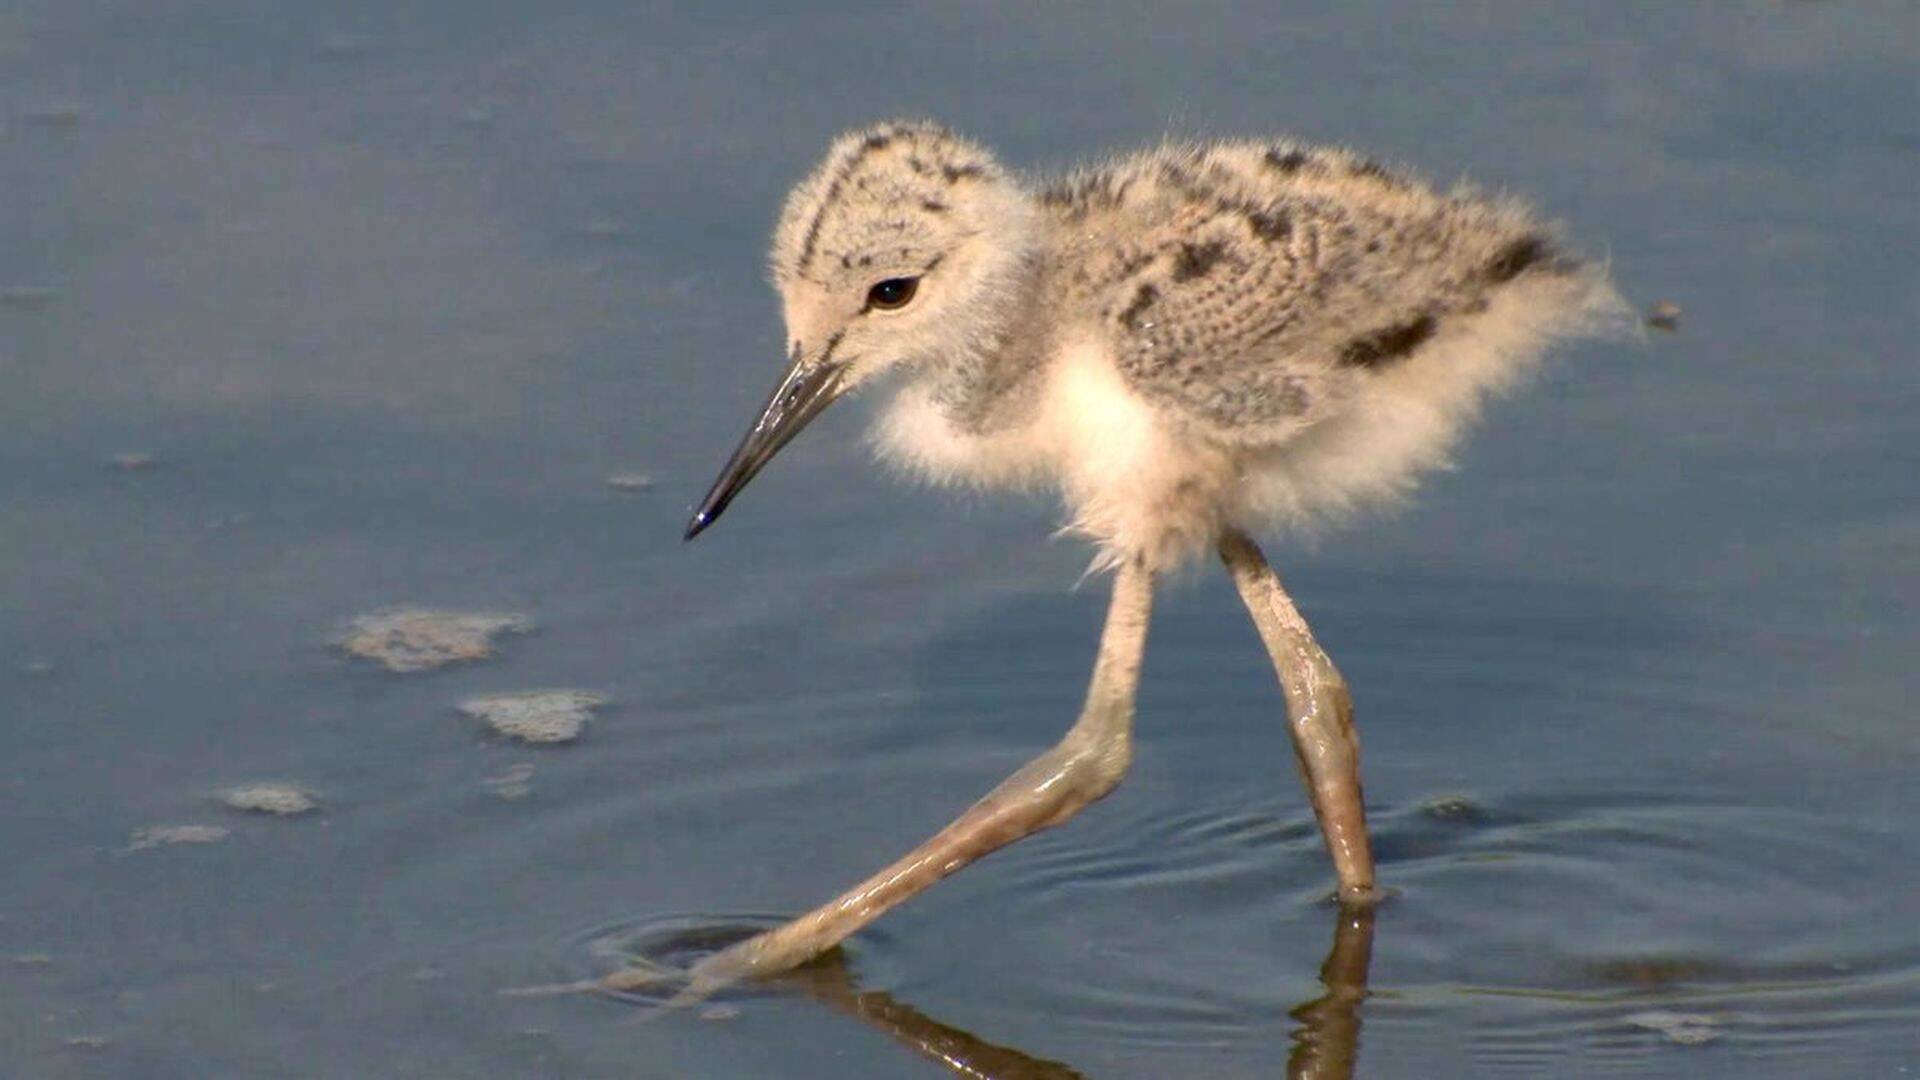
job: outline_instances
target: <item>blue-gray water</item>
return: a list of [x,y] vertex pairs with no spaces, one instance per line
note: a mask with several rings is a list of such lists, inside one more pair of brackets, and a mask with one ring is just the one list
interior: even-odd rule
[[[1258,1077],[1282,1072],[1295,1041],[1353,1042],[1361,1076],[1903,1076],[1920,1068],[1920,791],[1914,717],[1920,650],[1920,317],[1920,13],[1910,3],[1304,4],[1290,10],[934,4],[768,11],[692,5],[18,2],[0,10],[0,1076],[810,1077],[943,1075],[905,1040],[970,1032],[1001,1075]],[[1364,1003],[1313,1009],[1336,920],[1263,655],[1218,572],[1196,573],[1165,596],[1149,647],[1134,774],[1081,819],[984,861],[854,939],[833,988],[762,993],[636,1025],[622,1001],[497,993],[603,971],[606,950],[666,928],[801,911],[917,841],[1065,728],[1086,678],[1103,590],[1069,591],[1086,559],[1045,506],[900,488],[864,459],[857,406],[812,430],[695,546],[677,531],[773,376],[782,340],[760,253],[779,196],[837,129],[892,114],[935,114],[1033,168],[1177,134],[1295,132],[1532,196],[1610,263],[1634,303],[1679,302],[1681,331],[1567,351],[1403,511],[1272,551],[1356,693],[1385,882]],[[524,614],[536,624],[487,663],[395,676],[332,647],[352,616],[404,604]],[[541,748],[499,741],[454,708],[472,693],[578,687],[610,699],[578,743]],[[287,820],[229,811],[213,793],[263,778],[308,786],[323,809]],[[193,823],[230,829],[224,841],[134,847],[136,829]],[[605,483],[637,471],[657,482],[638,494]]]

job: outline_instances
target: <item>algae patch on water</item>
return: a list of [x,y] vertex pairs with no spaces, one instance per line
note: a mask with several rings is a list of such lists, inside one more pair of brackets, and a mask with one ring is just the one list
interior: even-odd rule
[[530,628],[530,621],[518,615],[498,613],[459,613],[420,608],[397,608],[355,617],[337,644],[349,655],[377,662],[393,672],[408,673],[425,671],[456,663],[488,659],[495,654],[494,639],[501,634],[524,632]]
[[525,742],[546,744],[571,742],[580,736],[593,710],[605,703],[599,695],[577,690],[549,690],[476,696],[461,702],[458,707],[463,714],[483,722],[500,734]]

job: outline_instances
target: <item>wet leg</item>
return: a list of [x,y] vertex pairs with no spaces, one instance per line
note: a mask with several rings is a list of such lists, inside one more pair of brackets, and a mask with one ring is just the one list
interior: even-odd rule
[[[1115,788],[1130,762],[1132,716],[1151,603],[1152,573],[1137,563],[1126,563],[1118,570],[1087,698],[1077,722],[1056,746],[1028,763],[932,838],[868,879],[815,910],[703,960],[693,968],[682,1000],[694,1000],[734,982],[784,971],[822,953],[899,904],[975,860],[1022,837],[1060,823]],[[610,988],[625,988],[624,973],[613,973],[604,983]]]
[[1375,897],[1374,869],[1364,812],[1359,769],[1359,749],[1347,684],[1319,645],[1258,547],[1243,533],[1228,530],[1219,541],[1219,549],[1275,667],[1285,697],[1293,744],[1307,790],[1335,867],[1342,902],[1365,902]]

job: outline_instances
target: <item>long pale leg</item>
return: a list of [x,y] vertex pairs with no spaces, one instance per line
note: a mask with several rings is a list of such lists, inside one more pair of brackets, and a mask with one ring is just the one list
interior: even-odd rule
[[1285,696],[1293,744],[1307,790],[1337,873],[1341,901],[1353,904],[1375,899],[1374,868],[1365,818],[1359,770],[1359,749],[1347,684],[1322,649],[1257,546],[1245,534],[1230,530],[1222,536],[1218,547],[1273,662]]
[[[990,852],[1034,832],[1061,823],[1114,788],[1130,763],[1134,703],[1151,604],[1152,575],[1144,566],[1128,562],[1117,573],[1090,687],[1079,719],[1057,745],[1021,768],[939,833],[880,872],[806,915],[719,952],[695,965],[682,998],[697,998],[736,981],[783,971],[816,956],[937,881]],[[626,988],[621,972],[607,977],[608,988]]]

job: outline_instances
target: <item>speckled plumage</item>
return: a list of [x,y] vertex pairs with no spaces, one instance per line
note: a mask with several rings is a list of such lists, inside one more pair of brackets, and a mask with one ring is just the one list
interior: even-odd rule
[[1489,292],[1524,274],[1572,274],[1580,264],[1558,255],[1540,227],[1523,213],[1467,196],[1445,197],[1353,154],[1279,142],[1167,146],[1042,190],[1041,203],[1058,212],[1065,277],[1108,326],[1117,364],[1131,386],[1214,439],[1243,444],[1274,443],[1339,411],[1377,370],[1411,358],[1447,325],[1487,312]]
[[[1051,181],[1021,182],[980,147],[930,123],[893,123],[845,134],[786,201],[770,256],[789,334],[787,371],[688,525],[689,539],[708,527],[766,462],[833,399],[891,372],[897,381],[876,432],[882,456],[940,482],[1057,487],[1076,530],[1094,539],[1115,581],[1085,706],[1067,734],[916,849],[814,910],[699,961],[676,1003],[805,961],[983,854],[1068,818],[1115,787],[1131,760],[1134,704],[1157,572],[1211,546],[1227,568],[1280,678],[1293,746],[1346,906],[1377,900],[1350,694],[1248,532],[1273,523],[1299,524],[1400,492],[1438,462],[1487,393],[1512,381],[1552,340],[1594,330],[1623,309],[1601,269],[1580,259],[1521,205],[1459,189],[1447,193],[1343,151],[1274,140],[1165,145]],[[624,988],[657,977],[646,970],[612,975],[602,985]]]
[[[1054,485],[1064,492],[1072,522],[1114,558],[1136,553],[1163,568],[1204,547],[1223,528],[1297,524],[1406,490],[1422,471],[1439,463],[1483,396],[1526,368],[1552,339],[1590,331],[1620,309],[1605,276],[1519,203],[1463,189],[1445,192],[1347,151],[1277,139],[1167,144],[1055,179],[1023,183],[983,149],[935,124],[897,122],[845,134],[787,201],[771,258],[796,347],[851,358],[849,386],[896,366],[906,377],[878,430],[884,455],[938,481]],[[872,282],[897,275],[922,279],[913,308],[875,319],[858,304]]]

